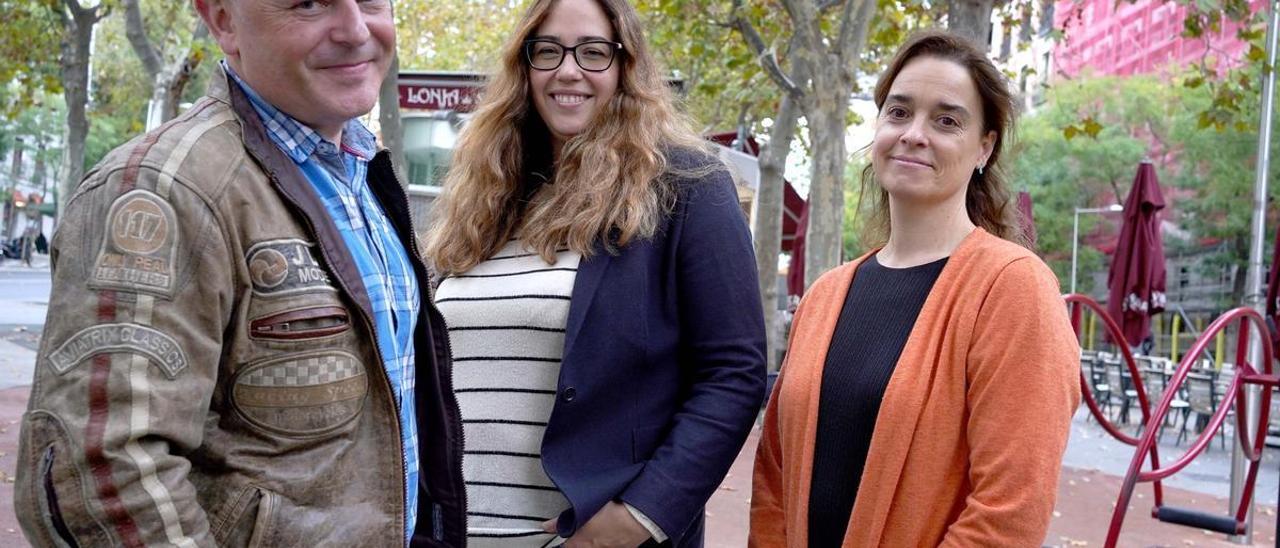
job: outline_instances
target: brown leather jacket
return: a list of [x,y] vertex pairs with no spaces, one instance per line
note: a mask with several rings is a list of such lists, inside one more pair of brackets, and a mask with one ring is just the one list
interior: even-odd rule
[[[340,235],[304,176],[270,139],[241,91],[219,74],[206,97],[180,118],[115,150],[88,175],[70,202],[54,239],[52,295],[28,410],[23,419],[15,498],[24,533],[36,546],[404,546],[404,465],[397,409],[376,343],[368,294]],[[451,388],[450,361],[441,318],[425,292],[415,339],[421,480],[416,546],[463,546],[465,541],[464,489],[461,474],[461,425]],[[427,280],[412,234],[407,201],[384,151],[369,164],[370,185],[411,255],[421,280]]]

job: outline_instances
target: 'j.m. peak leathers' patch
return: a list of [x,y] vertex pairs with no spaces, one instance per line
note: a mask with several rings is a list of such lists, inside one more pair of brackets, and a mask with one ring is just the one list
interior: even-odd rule
[[174,210],[169,203],[150,191],[138,189],[123,194],[110,205],[102,243],[95,261],[89,285],[96,289],[119,290],[152,294],[168,299],[172,298],[175,284],[174,265],[179,233]]
[[331,284],[329,274],[314,256],[314,244],[298,239],[280,239],[261,242],[252,246],[245,255],[255,295],[264,296],[284,295],[317,291],[337,291]]

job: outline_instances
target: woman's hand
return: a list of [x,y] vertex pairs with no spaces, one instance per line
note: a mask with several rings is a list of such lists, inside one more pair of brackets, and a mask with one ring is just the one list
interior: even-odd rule
[[[634,548],[647,541],[651,536],[648,530],[635,519],[625,505],[614,500],[607,504],[562,545],[567,548]],[[543,529],[549,533],[557,532],[557,518],[543,522]]]

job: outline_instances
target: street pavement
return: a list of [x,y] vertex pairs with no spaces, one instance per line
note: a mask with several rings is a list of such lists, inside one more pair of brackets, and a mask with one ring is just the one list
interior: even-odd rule
[[0,390],[20,386],[29,386],[33,377],[33,369],[40,335],[45,319],[51,288],[50,274],[47,256],[37,255],[33,260],[33,266],[28,267],[19,261],[7,259],[0,265]]
[[[19,423],[26,406],[50,289],[47,258],[38,257],[33,269],[9,260],[0,265],[0,547],[26,547],[11,506]],[[1059,547],[1101,546],[1132,449],[1111,439],[1082,409],[1075,417],[1058,491],[1056,509],[1044,545]],[[751,468],[760,432],[754,430],[721,487],[715,492],[707,508],[707,548],[741,548],[746,546],[750,500]],[[1165,497],[1171,504],[1226,514],[1230,455],[1215,439],[1212,449],[1165,483]],[[1163,547],[1210,546],[1235,547],[1222,536],[1175,525],[1159,523],[1150,517],[1151,486],[1145,483],[1137,488],[1123,527],[1120,546]],[[1268,447],[1257,487],[1259,503],[1252,546],[1275,546],[1277,479],[1280,462],[1280,449]],[[1189,443],[1173,444],[1175,436],[1165,436],[1161,449],[1161,462],[1171,462]]]
[[47,256],[37,255],[33,261],[33,267],[28,267],[15,260],[5,259],[0,265],[0,324],[40,325],[44,323],[51,285]]

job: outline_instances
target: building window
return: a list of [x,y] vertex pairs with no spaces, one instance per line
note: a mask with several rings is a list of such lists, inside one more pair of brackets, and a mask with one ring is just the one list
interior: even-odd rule
[[449,165],[449,161],[456,142],[458,129],[446,114],[429,113],[423,116],[406,116],[402,121],[404,136],[403,144],[405,152],[409,183],[415,185],[440,186]]

